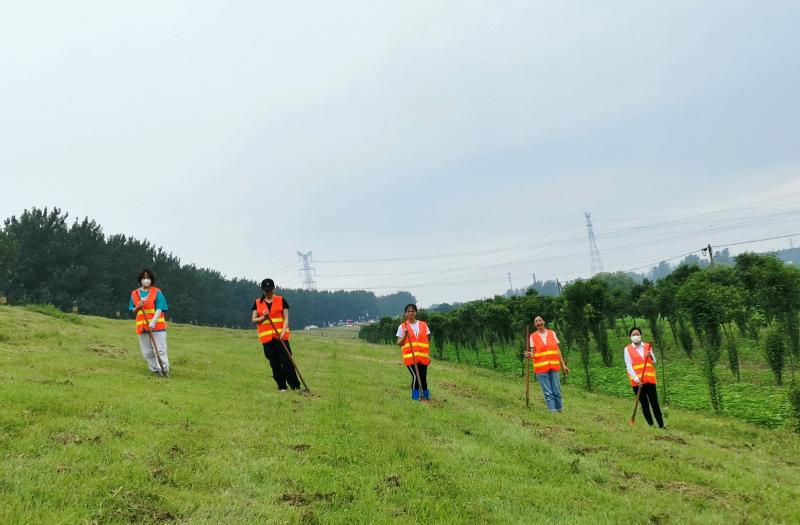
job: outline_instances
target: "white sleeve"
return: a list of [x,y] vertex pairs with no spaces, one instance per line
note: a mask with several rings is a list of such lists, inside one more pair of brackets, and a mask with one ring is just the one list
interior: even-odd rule
[[151,322],[154,320],[158,320],[162,312],[160,309],[156,309],[154,314],[152,318],[151,317]]
[[404,337],[405,333],[403,329],[403,325],[401,324],[398,328],[396,335],[396,337],[401,338],[399,337]]
[[557,345],[558,343],[560,346],[560,342],[555,332],[551,332],[553,333],[553,336]]
[[429,327],[426,322],[426,330],[428,336],[429,334],[430,336],[431,332]]
[[627,370],[627,372],[631,380],[635,380],[639,378],[638,377],[633,369],[631,360],[628,352],[626,347],[623,351],[624,356],[624,360]]

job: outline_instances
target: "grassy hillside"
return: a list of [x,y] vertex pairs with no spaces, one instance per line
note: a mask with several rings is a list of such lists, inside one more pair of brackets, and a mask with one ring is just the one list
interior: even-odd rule
[[489,370],[436,361],[429,375],[434,402],[426,407],[408,400],[408,376],[395,349],[361,343],[349,332],[299,333],[294,341],[297,361],[314,393],[307,395],[277,393],[254,333],[174,325],[169,336],[173,377],[164,381],[148,376],[130,323],[2,306],[0,322],[0,523],[755,523],[800,523],[800,440],[791,433],[675,409],[667,412],[668,431],[626,425],[633,400],[589,394],[567,385],[565,414],[547,414],[536,389],[532,409],[524,409],[520,384]]

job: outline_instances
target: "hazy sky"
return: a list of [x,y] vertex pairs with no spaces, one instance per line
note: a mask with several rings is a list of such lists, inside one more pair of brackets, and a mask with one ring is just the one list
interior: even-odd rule
[[[568,280],[591,274],[583,212],[591,211],[605,270],[632,269],[714,245],[800,232],[800,31],[800,1],[597,1],[211,2],[36,2],[4,2],[0,24],[0,216],[7,217],[34,206],[53,206],[98,220],[106,233],[124,233],[152,240],[190,263],[217,269],[229,277],[275,278],[279,286],[300,287],[296,251],[313,251],[319,289],[366,288],[381,294],[407,288],[425,305],[471,299],[505,292],[510,271],[515,288],[530,284],[531,278]],[[732,251],[789,247],[789,238],[732,247]]]

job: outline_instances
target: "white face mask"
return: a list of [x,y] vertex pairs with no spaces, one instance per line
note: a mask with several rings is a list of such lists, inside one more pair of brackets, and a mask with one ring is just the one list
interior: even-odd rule
[[641,341],[641,336],[633,335],[635,336],[631,336],[631,339],[632,343],[638,345]]
[[144,287],[149,287],[151,284],[151,279],[145,278],[141,280],[141,285]]

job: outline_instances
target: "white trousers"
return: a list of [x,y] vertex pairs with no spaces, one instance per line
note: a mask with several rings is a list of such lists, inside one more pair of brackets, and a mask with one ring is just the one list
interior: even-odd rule
[[[151,372],[161,372],[150,337],[147,332],[143,332],[139,337],[140,347],[142,354],[148,365]],[[159,355],[163,364],[165,372],[169,373],[169,363],[167,355],[167,331],[157,331],[152,333],[159,352]]]

